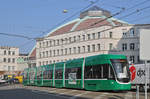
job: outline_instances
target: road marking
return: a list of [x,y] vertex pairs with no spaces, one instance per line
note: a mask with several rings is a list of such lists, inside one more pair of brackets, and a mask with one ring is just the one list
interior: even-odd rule
[[58,96],[64,95],[64,94],[68,95],[69,93],[77,91],[78,90],[70,90],[69,92],[67,91],[68,92],[58,93],[59,95]]
[[132,99],[133,97],[132,98],[132,93],[131,92],[127,92],[125,95],[125,99]]
[[85,93],[75,95],[69,99],[74,99],[78,97],[88,93],[88,91],[84,92]]
[[102,93],[102,94],[94,98],[95,99],[100,99],[110,93]]

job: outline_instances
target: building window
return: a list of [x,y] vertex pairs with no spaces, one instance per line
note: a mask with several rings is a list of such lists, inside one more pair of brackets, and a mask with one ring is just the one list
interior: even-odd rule
[[134,50],[135,48],[135,44],[134,43],[130,43],[130,50]]
[[63,55],[63,49],[61,49],[61,55]]
[[78,35],[78,41],[80,41],[80,35]]
[[83,50],[83,53],[85,53],[85,46],[82,46]]
[[130,36],[134,36],[134,28],[131,28],[130,31]]
[[53,50],[53,56],[55,56],[55,50]]
[[45,65],[45,62],[43,60],[43,65]]
[[83,36],[83,41],[85,41],[85,35],[81,35]]
[[109,43],[109,50],[112,50],[113,48],[113,44],[111,43]]
[[71,48],[69,48],[69,52],[71,55]]
[[48,51],[46,51],[46,57],[48,57]]
[[48,41],[46,41],[46,45],[48,48]]
[[15,55],[15,51],[14,52],[13,50],[12,55]]
[[93,39],[95,39],[95,33],[93,33],[92,36]]
[[46,61],[46,65],[48,65],[48,61]]
[[15,69],[15,66],[12,66],[12,71],[16,70]]
[[10,57],[9,59],[8,57],[8,63],[12,62],[11,61]]
[[55,47],[56,43],[55,45],[55,40],[53,40],[53,44]]
[[101,48],[100,44],[97,44],[98,51],[102,50],[101,49]]
[[40,51],[39,56],[40,59],[42,56]]
[[130,62],[133,63],[135,62],[134,56],[130,56]]
[[62,38],[61,40],[61,44],[64,44],[64,40]]
[[3,62],[6,62],[6,58],[5,59],[4,57]]
[[11,51],[8,51],[8,55],[11,55]]
[[52,55],[52,51],[50,49],[49,54],[50,58]]
[[12,70],[11,69],[11,66],[8,66],[8,71]]
[[57,51],[57,55],[59,55],[59,48]]
[[15,58],[14,59],[13,57],[12,62],[15,63]]
[[80,47],[78,47],[78,53],[80,53]]
[[43,42],[43,47],[45,47],[45,42]]
[[76,52],[76,47],[73,47],[74,55]]
[[39,66],[41,66],[41,62],[39,62]]
[[52,41],[48,41],[50,42],[50,46],[52,46]]
[[98,38],[99,40],[101,36],[101,32],[98,32]]
[[137,56],[137,62],[140,63],[140,58],[141,57]]
[[40,41],[39,46],[41,49],[41,43]]
[[4,52],[4,55],[6,55],[6,49]]
[[69,43],[71,43],[71,37],[69,37]]
[[76,36],[74,36],[74,42],[76,42]]
[[59,45],[59,40],[57,40],[57,45]]
[[127,35],[127,30],[125,29],[121,30],[123,31],[123,37],[126,37]]
[[93,43],[92,48],[93,52],[95,52],[95,45]]
[[65,39],[65,43],[67,44],[68,43],[68,39],[66,37]]
[[123,51],[127,50],[127,43],[123,43],[122,45],[122,49]]
[[90,45],[87,45],[88,52],[90,52]]
[[67,48],[65,48],[65,55],[67,55]]
[[109,38],[112,38],[112,32],[109,32]]
[[45,52],[43,52],[43,57],[45,57]]
[[90,39],[90,34],[87,34],[88,39],[87,37],[87,39],[90,40],[91,38]]

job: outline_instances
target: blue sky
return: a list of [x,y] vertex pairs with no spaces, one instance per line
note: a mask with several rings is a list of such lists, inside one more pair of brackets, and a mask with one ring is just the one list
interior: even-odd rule
[[[84,8],[92,2],[89,1],[97,1],[95,0],[0,0],[0,33],[16,34],[20,35],[24,35],[33,38],[37,37],[41,37],[45,35],[51,30],[56,27],[56,25],[72,15],[77,12]],[[145,1],[147,0],[98,0],[100,1],[93,5],[95,5],[101,8],[105,9],[109,11],[113,14],[120,11],[122,7],[123,8],[128,9],[124,11],[124,12],[117,16],[114,17],[120,19],[121,17],[130,13],[138,9],[144,8],[145,7],[150,6],[150,1],[142,4],[138,6],[134,6],[134,5]],[[23,38],[0,35],[0,46],[15,46],[20,48],[20,52],[23,53],[28,53],[31,51],[35,44],[35,40],[30,40]],[[129,23],[134,24],[149,24],[150,22],[150,8],[141,11],[128,17],[123,18],[120,20],[123,20]],[[79,17],[79,12],[78,14],[66,21],[67,22],[74,19]],[[63,13],[64,8],[68,10],[68,13]],[[135,8],[129,9],[127,8],[133,7]]]

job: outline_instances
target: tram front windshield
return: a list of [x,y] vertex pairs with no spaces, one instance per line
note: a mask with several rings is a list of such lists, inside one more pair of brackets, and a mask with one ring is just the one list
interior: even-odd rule
[[129,67],[127,61],[128,60],[122,59],[112,59],[111,61],[113,66],[116,73],[116,74],[118,81],[125,82],[129,82],[130,78],[129,73]]

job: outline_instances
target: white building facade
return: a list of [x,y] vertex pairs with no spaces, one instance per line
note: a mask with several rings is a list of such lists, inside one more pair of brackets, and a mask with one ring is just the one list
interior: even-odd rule
[[[65,61],[83,57],[91,56],[99,54],[122,54],[127,56],[128,60],[134,63],[138,63],[140,62],[139,57],[139,30],[144,28],[148,29],[150,26],[149,24],[133,25],[128,24],[125,22],[112,18],[106,19],[107,16],[106,16],[102,13],[97,14],[95,10],[91,14],[92,10],[90,10],[90,15],[87,10],[86,13],[81,13],[80,18],[76,20],[67,23],[57,28],[51,32],[46,36],[42,38],[37,39],[36,48],[36,65],[39,66],[53,63]],[[97,9],[99,11],[97,12],[102,11],[103,13],[103,10]],[[111,14],[107,14],[105,15],[109,15]]]
[[17,71],[23,72],[22,71],[26,68],[28,68],[28,54],[19,54],[19,57],[17,59],[17,63],[18,67],[17,65]]
[[12,74],[13,72],[17,71],[18,65],[16,59],[18,58],[19,54],[19,48],[15,47],[0,47],[0,71],[4,71],[8,73],[8,74]]

